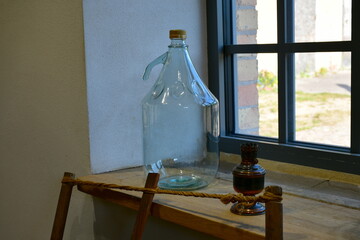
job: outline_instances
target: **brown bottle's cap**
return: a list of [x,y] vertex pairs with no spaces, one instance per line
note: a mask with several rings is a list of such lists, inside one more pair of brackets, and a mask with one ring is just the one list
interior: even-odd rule
[[169,34],[169,38],[172,39],[186,39],[187,37],[186,32],[185,30],[177,29],[175,30],[170,30]]

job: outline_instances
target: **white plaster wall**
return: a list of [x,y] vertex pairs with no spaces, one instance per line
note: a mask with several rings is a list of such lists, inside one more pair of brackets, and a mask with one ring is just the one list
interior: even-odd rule
[[104,1],[92,0],[84,0],[84,14],[86,57],[86,70],[88,90],[89,118],[91,154],[91,168],[94,173],[103,172],[126,167],[142,165],[142,146],[141,101],[154,82],[161,68],[160,65],[154,69],[149,80],[145,83],[141,78],[147,64],[166,51],[169,44],[168,31],[172,29],[186,29],[188,33],[188,41],[190,54],[197,70],[205,82],[207,80],[206,40],[206,6],[204,0],[147,0],[108,0]]
[[[277,14],[276,16],[277,10],[277,0],[258,0],[256,7],[258,14],[257,13],[258,20],[257,43],[263,44],[264,43],[277,43]],[[257,54],[258,64],[258,71],[265,70],[270,71],[275,74],[277,74],[277,54],[267,53],[263,54]]]
[[[85,71],[83,37],[82,0],[11,0],[0,0],[0,187],[1,191],[0,202],[0,239],[13,240],[30,240],[49,239],[60,187],[60,181],[65,170],[81,175],[90,174]],[[74,192],[66,230],[65,239],[92,239],[93,205],[90,197]]]
[[[343,28],[344,0],[332,0],[330,5],[329,1],[323,0],[317,0],[316,5],[316,30],[315,41],[343,41],[344,30]],[[331,71],[335,71],[339,70],[342,66],[342,60],[343,52],[329,52],[325,53],[315,53],[315,71],[319,71],[321,68],[325,68]]]
[[[64,171],[71,171],[79,176],[90,173],[90,156],[86,84],[82,8],[82,0],[0,0],[0,187],[1,191],[0,202],[0,239],[13,240],[30,240],[49,239],[60,187],[60,181]],[[135,219],[136,212],[101,201],[74,190],[72,197],[64,236],[65,240],[120,239],[129,239]],[[187,239],[212,239],[207,236],[175,225],[151,218],[147,225],[144,239]],[[139,67],[128,65],[125,60],[120,61],[121,69],[117,74],[129,74],[136,78],[140,75],[146,63],[164,51],[167,47],[161,46],[157,50],[147,45],[146,49],[148,57]],[[202,15],[191,15],[195,27],[192,31],[203,25],[205,1],[183,1]],[[199,60],[205,48],[201,44],[199,39],[191,40],[201,49],[193,54],[201,71],[205,72],[205,63]],[[153,7],[155,23],[166,25],[159,16],[165,9],[160,1],[156,1],[159,12]],[[121,50],[125,56],[134,55],[143,55],[146,53],[136,53],[135,49],[122,46]],[[122,5],[129,12],[134,12],[139,5],[128,1],[129,5]],[[139,83],[137,90],[150,87],[151,82],[143,84],[140,80],[136,79]],[[136,94],[129,91],[119,91],[130,98]],[[167,44],[165,32],[162,36],[153,37],[164,40],[162,45]],[[205,42],[204,37],[196,32],[190,33]],[[118,45],[128,44],[121,36]],[[116,81],[130,81],[121,76]],[[137,126],[120,124],[120,128]],[[147,11],[144,7],[140,15]],[[172,4],[165,4],[169,9]],[[166,20],[172,19],[167,15]],[[173,10],[167,14],[174,14]]]

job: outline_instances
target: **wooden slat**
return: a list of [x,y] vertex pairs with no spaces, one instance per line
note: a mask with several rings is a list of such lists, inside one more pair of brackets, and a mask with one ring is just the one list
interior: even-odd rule
[[282,240],[283,238],[283,224],[282,203],[276,202],[269,202],[267,203],[266,204],[266,214],[265,218],[266,224],[266,230],[265,239],[268,240]]
[[141,199],[140,197],[118,191],[107,189],[92,186],[82,185],[78,185],[77,187],[79,191],[86,193],[112,203],[126,207],[136,211],[139,210],[140,203]]
[[[53,225],[51,236],[51,240],[61,240],[63,237],[64,230],[68,211],[72,192],[72,189],[74,185],[73,183],[62,183],[57,206],[56,212],[54,220]],[[63,180],[73,180],[76,176],[72,173],[65,172],[63,178]]]
[[[134,240],[141,240],[147,219],[150,213],[150,209],[154,195],[154,193],[145,193],[144,191],[141,201],[139,209],[139,213],[138,213],[133,231],[131,239]],[[155,189],[157,186],[159,180],[159,176],[161,176],[157,173],[149,173],[145,184],[145,188],[151,188]]]

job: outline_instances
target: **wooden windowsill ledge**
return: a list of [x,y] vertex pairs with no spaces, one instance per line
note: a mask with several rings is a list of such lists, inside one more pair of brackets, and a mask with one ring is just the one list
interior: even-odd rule
[[[262,239],[265,234],[265,215],[255,216],[241,216],[235,215],[230,212],[230,205],[224,205],[219,200],[213,199],[199,198],[156,194],[154,198],[151,210],[151,215],[159,218],[168,221],[223,239],[247,239],[251,240]],[[287,194],[285,190],[283,203],[284,209],[284,239],[327,239],[325,240],[357,239],[360,235],[360,209],[355,207],[349,207],[339,204],[332,204],[326,201],[319,201],[315,199],[307,197],[302,197],[295,194]],[[145,176],[141,168],[131,168],[108,173],[79,177],[80,180],[143,187],[145,182]],[[91,186],[79,185],[79,190],[83,192],[132,209],[138,210],[139,205],[142,193],[138,192],[103,189]],[[224,194],[229,193],[234,193],[232,186],[232,181],[218,179],[207,188],[199,190],[202,192]]]

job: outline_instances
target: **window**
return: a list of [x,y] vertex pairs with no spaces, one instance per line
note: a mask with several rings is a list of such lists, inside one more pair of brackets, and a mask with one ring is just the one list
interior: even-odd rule
[[[211,0],[207,1],[209,87],[221,102],[221,136],[220,151],[239,154],[241,143],[252,141],[260,145],[259,157],[279,161],[356,174],[360,174],[360,68],[360,29],[356,28],[360,21],[357,13],[360,8],[358,1],[346,0],[335,0],[330,2],[323,0],[302,1],[298,0]],[[331,86],[336,87],[339,91],[332,91]]]

